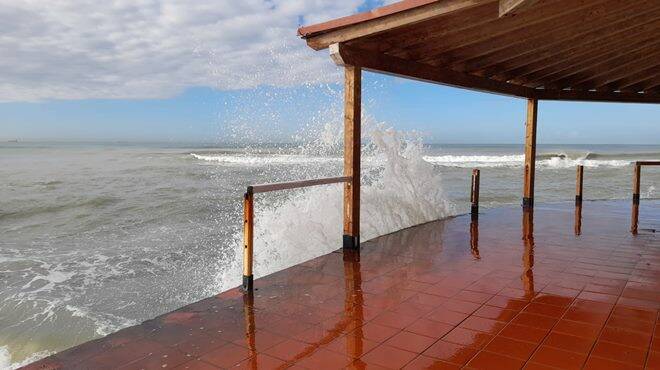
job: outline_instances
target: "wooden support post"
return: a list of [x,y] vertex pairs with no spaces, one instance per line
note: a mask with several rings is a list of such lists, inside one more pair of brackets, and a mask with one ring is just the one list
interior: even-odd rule
[[576,188],[575,205],[579,207],[582,203],[583,183],[583,171],[584,167],[583,165],[579,165],[577,166],[576,177]]
[[641,164],[636,162],[634,167],[633,180],[632,208],[631,219],[631,231],[633,234],[637,234],[638,230],[639,205],[640,201],[640,195],[641,173]]
[[346,183],[344,189],[344,205],[343,248],[359,248],[360,240],[360,181],[361,127],[361,68],[345,65],[345,103],[344,126],[344,176],[350,177],[351,181]]
[[536,155],[536,137],[537,119],[538,101],[535,99],[528,99],[527,112],[525,142],[525,152],[524,175],[523,198],[522,207],[528,209],[533,208],[534,196],[535,163]]
[[580,205],[582,204],[576,205],[575,210],[574,219],[575,217],[574,224],[574,232],[576,236],[577,236],[581,235],[581,231],[582,211],[582,205]]
[[471,192],[471,215],[473,219],[478,218],[479,206],[479,202],[480,180],[480,169],[473,169],[472,173]]
[[254,194],[251,187],[248,187],[247,191],[244,195],[244,235],[243,258],[243,289],[246,291],[252,291],[253,287],[253,248],[254,208]]

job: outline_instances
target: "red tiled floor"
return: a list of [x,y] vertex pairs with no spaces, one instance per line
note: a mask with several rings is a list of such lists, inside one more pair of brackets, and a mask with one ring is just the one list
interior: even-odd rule
[[423,356],[419,356],[405,366],[404,369],[409,370],[460,370],[461,366],[442,361],[429,357],[421,355]]
[[211,364],[222,367],[229,367],[235,365],[251,356],[248,349],[231,343],[228,343],[206,354],[201,357],[202,360]]
[[439,322],[424,318],[423,317],[404,329],[407,331],[418,334],[438,339],[442,337],[452,330],[455,326],[445,323]]
[[562,349],[568,351],[587,354],[590,351],[595,341],[594,339],[589,339],[561,333],[555,332],[551,332],[546,338],[543,344],[547,346]]
[[500,335],[506,337],[513,339],[524,341],[532,343],[540,343],[547,334],[548,330],[539,329],[520,325],[512,324],[508,324],[500,333]]
[[382,345],[377,347],[362,357],[361,359],[368,364],[374,364],[385,367],[397,369],[401,368],[418,356],[415,353],[403,350],[386,345]]
[[384,343],[393,347],[401,349],[420,354],[436,341],[436,339],[422,335],[417,334],[405,331],[402,331],[397,334]]
[[[26,367],[55,369],[156,368],[206,369],[219,368],[276,368],[290,365],[292,369],[347,368],[351,369],[420,368],[443,369],[518,368],[542,370],[571,369],[622,369],[643,368],[660,370],[660,326],[657,321],[660,304],[660,244],[653,233],[630,234],[628,228],[629,206],[628,202],[589,202],[583,211],[582,235],[574,236],[571,204],[537,206],[534,216],[534,239],[520,237],[530,220],[511,207],[484,211],[476,225],[466,215],[413,227],[363,243],[360,253],[339,250],[256,280],[254,294],[246,294],[235,288],[98,340],[62,352]],[[641,219],[656,223],[660,212],[660,202],[645,200]]]
[[482,351],[477,354],[466,366],[466,368],[471,369],[498,370],[505,370],[520,369],[525,362],[525,361],[490,352]]
[[483,350],[496,353],[523,360],[527,360],[538,346],[533,343],[520,341],[500,336],[496,336]]
[[447,362],[459,365],[463,365],[475,355],[478,350],[474,348],[461,345],[440,340],[427,349],[423,354],[427,356],[432,357]]
[[297,362],[298,365],[310,369],[339,369],[345,367],[353,361],[350,357],[338,354],[334,352],[322,349],[320,349]]
[[493,336],[485,333],[463,328],[458,327],[449,332],[443,339],[445,341],[457,344],[476,348],[480,348],[487,344],[491,340]]
[[572,369],[580,369],[587,356],[586,354],[580,354],[559,349],[543,345],[534,353],[529,361],[533,363],[538,363],[543,365],[552,366],[556,368],[569,370]]
[[593,356],[614,360],[635,365],[643,365],[645,361],[647,350],[643,350],[636,348],[630,347],[608,342],[600,341],[596,343],[596,344],[591,354]]
[[270,356],[260,353],[243,361],[231,369],[244,369],[248,370],[261,369],[270,369],[283,368],[286,364],[285,362]]

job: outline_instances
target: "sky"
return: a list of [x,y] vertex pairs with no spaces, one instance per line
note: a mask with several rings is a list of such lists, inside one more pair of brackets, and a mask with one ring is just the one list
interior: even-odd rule
[[[383,5],[377,0],[201,0],[192,2],[180,0],[118,0],[101,2],[90,0],[63,0],[49,3],[24,0],[0,0],[0,111],[0,140],[203,142],[264,141],[297,141],[307,127],[341,119],[341,70],[332,64],[326,51],[315,52],[296,36],[296,28]],[[422,132],[427,142],[448,143],[522,143],[526,105],[524,100],[405,80],[366,72],[364,76],[364,113],[374,120],[401,130]],[[539,110],[539,143],[602,143],[657,144],[660,137],[660,105],[541,102]]]

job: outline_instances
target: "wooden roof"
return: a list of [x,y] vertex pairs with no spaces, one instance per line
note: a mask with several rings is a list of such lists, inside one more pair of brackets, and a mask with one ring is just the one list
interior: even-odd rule
[[339,64],[353,65],[369,70],[415,79],[501,94],[546,100],[569,100],[660,103],[660,0],[406,0],[382,8],[298,29],[311,48],[318,50],[330,47],[332,57]]

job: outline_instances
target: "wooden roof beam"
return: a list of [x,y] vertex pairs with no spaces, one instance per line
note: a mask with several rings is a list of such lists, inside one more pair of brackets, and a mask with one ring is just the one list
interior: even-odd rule
[[499,5],[499,17],[507,16],[511,16],[516,14],[536,4],[540,0],[500,0]]
[[334,44],[330,46],[330,56],[336,64],[341,66],[350,65],[376,72],[416,80],[464,88],[484,92],[488,92],[511,96],[527,98],[533,97],[534,89],[492,80],[437,67],[371,51],[359,49],[343,44]]
[[[464,10],[487,3],[497,1],[495,0],[446,0],[444,1],[416,1],[426,4],[401,11],[382,16],[375,14],[370,18],[366,20],[353,23],[349,21],[344,25],[344,21],[338,20],[334,22],[342,22],[341,26],[334,28],[331,21],[323,24],[312,26],[321,30],[304,35],[305,28],[301,28],[299,31],[307,41],[307,43],[312,49],[319,50],[329,47],[331,44],[343,42],[375,34],[396,28],[417,23],[432,18]],[[398,5],[394,4],[390,6]]]
[[536,90],[536,95],[537,99],[542,100],[573,101],[607,102],[634,103],[651,103],[656,104],[660,103],[660,94],[654,93],[644,93],[608,92],[590,91],[568,90]]

